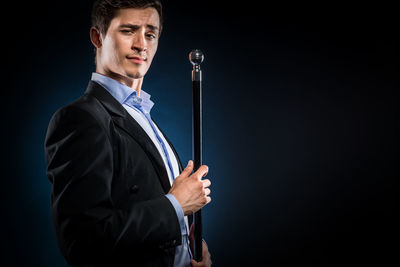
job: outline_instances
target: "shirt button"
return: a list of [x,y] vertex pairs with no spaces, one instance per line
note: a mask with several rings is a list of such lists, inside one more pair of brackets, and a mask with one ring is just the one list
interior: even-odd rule
[[130,193],[134,193],[138,192],[139,188],[139,186],[138,185],[135,185],[131,186],[129,190],[130,190]]
[[142,101],[142,99],[137,97],[138,96],[134,96],[133,99],[136,103],[141,103]]

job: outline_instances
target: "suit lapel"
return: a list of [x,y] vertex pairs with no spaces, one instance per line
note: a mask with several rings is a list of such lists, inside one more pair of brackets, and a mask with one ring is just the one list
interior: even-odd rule
[[129,114],[125,109],[108,91],[98,84],[92,81],[91,80],[85,93],[93,96],[99,100],[108,111],[112,118],[113,122],[129,134],[132,138],[138,142],[149,157],[150,158],[157,173],[161,184],[166,194],[171,187],[166,169],[163,160],[156,147],[148,135],[136,121]]
[[180,158],[179,157],[179,156],[174,147],[170,141],[162,130],[159,126],[154,120],[153,118],[153,121],[156,125],[157,127],[161,132],[166,140],[173,151],[174,154],[177,160],[178,164],[179,173],[181,173],[183,169]]
[[[178,163],[179,168],[179,172],[180,174],[183,170],[183,167],[180,159],[179,156],[174,147],[167,137],[155,121],[153,119],[153,121],[157,126],[158,128],[161,132],[165,138],[167,142],[168,142],[174,153]],[[193,214],[191,214],[187,216],[188,218],[189,230],[193,222],[194,218],[193,219]]]

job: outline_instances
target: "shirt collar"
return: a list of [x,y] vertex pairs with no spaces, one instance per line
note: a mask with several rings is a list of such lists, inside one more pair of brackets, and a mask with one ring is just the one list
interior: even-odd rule
[[151,95],[141,89],[141,97],[137,97],[137,92],[131,88],[113,79],[98,73],[93,72],[92,75],[91,80],[98,83],[106,89],[121,105],[123,104],[141,109],[146,113],[150,113],[151,110],[154,104],[150,99]]

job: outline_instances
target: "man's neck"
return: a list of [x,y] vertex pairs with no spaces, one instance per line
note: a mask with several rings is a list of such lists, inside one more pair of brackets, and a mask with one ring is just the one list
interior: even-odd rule
[[143,83],[143,77],[136,79],[123,76],[113,72],[109,72],[102,70],[96,69],[96,72],[103,75],[113,79],[131,88],[136,91],[138,97],[140,97],[141,88]]

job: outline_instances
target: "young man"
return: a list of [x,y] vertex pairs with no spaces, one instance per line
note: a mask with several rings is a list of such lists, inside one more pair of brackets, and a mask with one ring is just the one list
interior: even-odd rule
[[96,70],[84,95],[55,113],[50,121],[45,142],[45,149],[48,177],[52,183],[52,193],[51,200],[52,214],[60,249],[69,264],[76,266],[211,266],[210,254],[203,241],[203,262],[192,261],[189,240],[189,223],[188,216],[210,202],[210,180],[202,179],[209,171],[205,164],[192,174],[194,162],[190,161],[183,171],[177,152],[149,115],[153,104],[149,94],[141,90],[144,76],[148,70],[156,52],[162,28],[162,11],[160,2],[156,0],[98,0],[93,6],[90,36],[96,51]]

